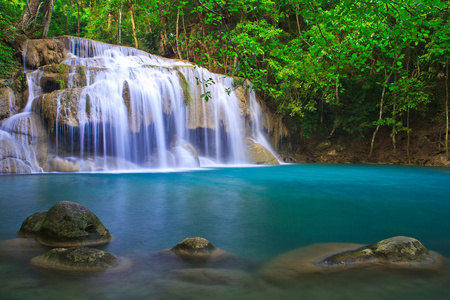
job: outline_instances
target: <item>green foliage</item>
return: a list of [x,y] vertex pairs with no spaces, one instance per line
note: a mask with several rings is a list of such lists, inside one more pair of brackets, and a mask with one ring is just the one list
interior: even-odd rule
[[[359,138],[371,134],[375,126],[391,126],[396,130],[406,130],[406,115],[413,113],[419,116],[437,102],[432,91],[443,88],[444,72],[450,56],[450,9],[448,1],[430,0],[400,0],[396,1],[350,0],[337,1],[323,0],[308,1],[304,0],[204,0],[200,1],[170,0],[55,0],[55,4],[50,35],[70,34],[111,43],[135,46],[137,39],[139,48],[155,54],[186,59],[213,71],[251,80],[254,89],[278,108],[280,114],[292,116],[304,137],[314,133],[327,134],[335,130],[349,133]],[[26,2],[21,0],[0,0],[0,26],[10,25],[17,17]],[[0,70],[11,60],[12,50],[2,44],[0,50]],[[196,83],[206,87],[200,98],[211,100],[211,92],[206,89],[215,82],[201,77]],[[8,38],[2,29],[1,38]],[[231,93],[231,87],[226,92]]]

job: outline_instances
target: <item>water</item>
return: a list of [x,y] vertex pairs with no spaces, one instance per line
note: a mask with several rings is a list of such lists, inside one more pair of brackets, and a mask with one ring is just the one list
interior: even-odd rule
[[[385,269],[366,269],[327,274],[310,274],[286,284],[264,280],[260,275],[261,268],[276,257],[291,250],[320,243],[349,243],[370,244],[389,237],[403,235],[417,238],[429,249],[450,257],[450,174],[449,168],[422,168],[414,167],[338,165],[285,165],[273,167],[208,169],[193,171],[165,173],[143,173],[6,175],[0,177],[0,241],[0,265],[1,299],[205,299],[227,299],[234,297],[241,299],[448,299],[450,295],[450,271],[448,263],[440,271],[424,271]],[[63,275],[40,271],[29,266],[28,260],[43,253],[42,249],[15,251],[7,240],[13,239],[23,220],[32,213],[49,209],[55,202],[64,200],[80,203],[95,213],[115,237],[114,241],[101,248],[115,255],[127,257],[133,261],[132,269],[119,274],[76,275]],[[161,250],[171,248],[185,238],[195,236],[207,238],[215,246],[235,255],[234,259],[214,263],[197,265],[166,260],[157,255]]]
[[[68,41],[68,57],[61,65],[43,66],[35,70],[29,70],[24,64],[28,85],[28,101],[24,111],[0,123],[0,130],[10,133],[27,150],[25,155],[14,155],[34,172],[68,171],[64,164],[76,165],[69,170],[87,171],[118,170],[148,168],[190,168],[198,166],[205,160],[217,164],[238,165],[250,162],[244,140],[250,140],[265,147],[274,154],[259,121],[263,114],[250,83],[246,82],[244,91],[233,78],[213,73],[187,62],[162,58],[131,48],[116,46],[74,37],[62,37]],[[42,116],[48,118],[39,141],[28,142],[22,138],[43,127]],[[18,130],[16,125],[26,120],[27,126]],[[36,149],[36,145],[46,143],[46,148]],[[24,52],[24,58],[30,46],[27,42]]]

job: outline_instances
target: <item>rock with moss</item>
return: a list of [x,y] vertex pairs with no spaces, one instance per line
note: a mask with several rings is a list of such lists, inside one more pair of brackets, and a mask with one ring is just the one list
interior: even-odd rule
[[212,255],[216,248],[207,240],[203,238],[197,237],[192,238],[187,238],[183,240],[183,241],[172,248],[171,251],[175,254],[181,257],[190,258],[207,258]]
[[328,256],[316,262],[317,265],[325,267],[334,267],[360,265],[375,264],[384,264],[412,266],[423,266],[432,265],[436,262],[431,253],[416,239],[410,237],[398,236],[377,242],[377,243],[351,250],[346,251]]
[[23,237],[30,238],[34,238],[41,228],[47,214],[47,211],[43,211],[35,213],[34,214],[26,218],[23,222],[20,229],[17,233],[18,236]]
[[106,243],[111,240],[111,236],[108,230],[102,223],[97,216],[86,208],[76,203],[65,201],[60,201],[50,208],[40,229],[37,234],[36,239],[39,243],[52,247],[68,247],[84,245],[92,245]]
[[31,264],[35,266],[53,269],[71,271],[69,270],[78,271],[103,271],[109,269],[118,267],[120,263],[119,259],[113,255],[107,252],[98,249],[86,247],[75,247],[71,248],[56,248],[32,259]]

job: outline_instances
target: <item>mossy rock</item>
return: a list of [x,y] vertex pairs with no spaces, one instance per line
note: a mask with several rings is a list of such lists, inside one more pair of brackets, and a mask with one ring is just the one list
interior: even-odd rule
[[47,214],[47,211],[43,211],[35,213],[34,214],[26,218],[23,222],[20,229],[17,233],[18,236],[28,238],[35,238],[36,235],[41,228]]
[[40,243],[52,247],[68,247],[85,245],[92,245],[106,243],[111,240],[111,236],[108,230],[102,223],[97,216],[86,208],[74,202],[62,201],[52,206],[49,210],[39,232],[37,233],[36,240]]
[[85,247],[74,247],[72,248],[56,248],[32,259],[30,264],[40,267],[53,269],[71,271],[69,270],[78,271],[103,271],[109,269],[118,267],[121,261],[113,255],[107,252],[98,249]]
[[207,240],[203,238],[197,237],[192,238],[186,238],[180,243],[175,246],[171,249],[172,252],[179,256],[187,258],[207,258],[215,251],[215,247]]
[[377,264],[382,264],[414,266],[426,266],[435,264],[435,260],[431,252],[426,249],[418,240],[410,237],[398,236],[399,237],[394,237],[369,245],[331,255],[317,261],[316,264],[325,267],[334,267],[358,265]]

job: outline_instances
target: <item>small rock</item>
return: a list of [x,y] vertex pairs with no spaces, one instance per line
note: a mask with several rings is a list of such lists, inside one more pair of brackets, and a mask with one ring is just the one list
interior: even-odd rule
[[190,258],[188,257],[197,258],[203,258],[208,257],[214,252],[215,248],[209,241],[203,238],[197,237],[192,238],[187,238],[183,240],[183,241],[172,248],[171,251],[179,256]]
[[75,247],[73,248],[56,248],[32,259],[31,264],[39,267],[63,270],[88,271],[101,271],[119,266],[119,259],[107,252],[98,249],[85,247]]
[[324,141],[320,143],[315,147],[320,151],[325,150],[331,147],[332,143],[329,141]]

